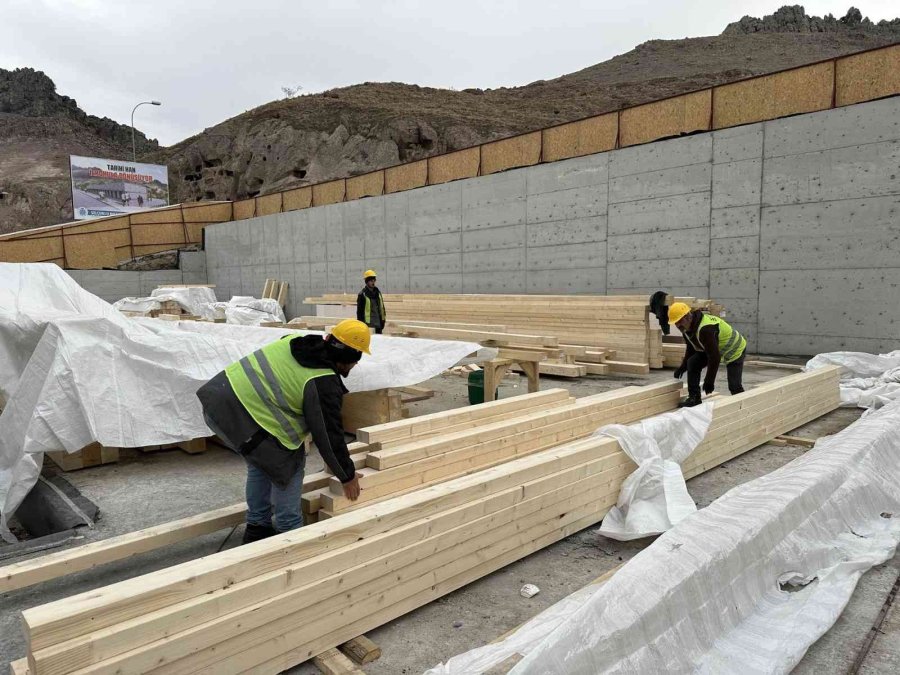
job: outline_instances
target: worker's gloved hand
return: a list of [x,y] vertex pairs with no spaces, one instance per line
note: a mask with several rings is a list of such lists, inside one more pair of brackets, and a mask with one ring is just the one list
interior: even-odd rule
[[703,390],[707,395],[711,394],[715,390],[715,386],[714,382],[704,382],[703,386]]
[[346,498],[352,501],[356,501],[360,494],[360,490],[359,482],[360,474],[356,473],[353,478],[348,482],[343,484],[343,491]]
[[673,376],[675,379],[679,379],[684,375],[686,371],[686,367],[684,365],[680,365],[674,372]]

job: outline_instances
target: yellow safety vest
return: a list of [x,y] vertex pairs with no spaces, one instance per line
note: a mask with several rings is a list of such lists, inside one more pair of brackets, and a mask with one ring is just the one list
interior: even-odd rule
[[704,326],[718,325],[718,345],[722,360],[727,364],[732,362],[741,356],[746,346],[746,340],[740,333],[724,320],[717,316],[704,314],[696,331],[697,341],[692,340],[688,333],[683,333],[685,337],[696,351],[701,352],[705,351],[699,340],[699,332]]
[[[365,301],[364,312],[364,321],[367,325],[371,324],[371,300],[369,296],[363,292]],[[386,313],[382,294],[379,292],[378,297],[379,313],[381,318],[381,322],[383,326],[386,317]]]
[[225,368],[225,374],[242,405],[259,425],[274,436],[287,448],[294,450],[302,446],[308,431],[303,415],[303,396],[306,385],[311,379],[335,374],[331,369],[306,368],[298,363],[291,352],[290,338],[284,338],[273,342]]

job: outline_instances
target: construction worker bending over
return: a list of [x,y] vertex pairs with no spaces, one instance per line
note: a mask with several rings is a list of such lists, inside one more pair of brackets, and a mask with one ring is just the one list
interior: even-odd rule
[[357,319],[375,330],[376,334],[382,334],[386,319],[386,312],[382,294],[376,285],[376,272],[370,269],[365,271],[364,276],[365,285],[358,295],[357,304]]
[[687,303],[675,302],[668,309],[669,322],[676,325],[683,335],[686,347],[683,361],[674,373],[674,377],[680,379],[687,371],[688,398],[682,405],[687,408],[701,403],[700,375],[703,368],[707,369],[702,389],[707,394],[711,394],[715,388],[715,381],[720,360],[725,362],[726,366],[729,391],[733,395],[744,391],[742,384],[742,373],[746,347],[746,339],[735,329],[724,320],[699,310],[691,310]]
[[348,319],[337,324],[330,335],[285,336],[228,366],[197,391],[207,425],[233,450],[244,457],[247,464],[246,498],[248,508],[244,544],[300,527],[303,523],[300,502],[306,462],[304,440],[310,434],[327,466],[342,481],[344,494],[348,499],[357,500],[360,490],[357,475],[344,438],[341,413],[343,396],[347,391],[341,379],[347,377],[364,353],[369,353],[370,335],[368,328],[359,321]]

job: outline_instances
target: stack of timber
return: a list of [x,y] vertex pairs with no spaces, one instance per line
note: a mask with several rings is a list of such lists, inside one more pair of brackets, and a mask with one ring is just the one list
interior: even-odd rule
[[588,435],[604,424],[629,422],[673,409],[678,405],[682,384],[675,382],[642,387],[628,387],[575,400],[565,389],[554,389],[492,402],[475,407],[442,412],[359,430],[356,438],[370,446],[365,455],[365,468],[359,469],[361,493],[358,500],[351,502],[344,496],[341,484],[335,477],[327,488],[305,494],[302,499],[304,512],[316,518],[327,518],[360,508],[367,504],[433,485]]
[[[585,366],[588,373],[603,374],[607,372],[630,374],[647,374],[650,368],[662,368],[664,364],[662,333],[655,319],[650,318],[647,296],[439,294],[391,294],[384,296],[388,318],[388,327],[430,327],[436,330],[477,330],[478,326],[492,325],[502,327],[504,333],[552,336],[557,338],[560,349],[579,348],[584,352],[574,354],[573,365]],[[353,305],[356,301],[355,296],[343,294],[328,294],[306,299],[304,303],[319,305]],[[697,307],[720,313],[722,307],[711,301],[692,298],[676,298]],[[568,363],[551,358],[541,365],[541,374],[551,374],[553,363]],[[323,317],[301,317],[308,322]],[[457,328],[466,325],[474,328]]]
[[[600,521],[617,499],[623,480],[636,468],[612,437],[591,436],[356,510],[302,529],[23,611],[28,647],[28,666],[34,675],[59,675],[72,672],[117,674],[276,673],[294,666]],[[683,465],[687,477],[697,475],[839,406],[839,368],[831,367],[781,378],[737,396],[715,399],[708,435]]]

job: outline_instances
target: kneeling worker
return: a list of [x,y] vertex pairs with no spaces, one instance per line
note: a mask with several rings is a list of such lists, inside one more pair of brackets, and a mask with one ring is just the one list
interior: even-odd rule
[[364,353],[369,353],[370,335],[368,328],[359,321],[348,319],[337,324],[330,335],[285,336],[228,366],[197,391],[207,425],[233,450],[243,456],[247,464],[247,524],[243,541],[247,543],[300,527],[303,523],[300,502],[305,466],[304,440],[310,433],[327,467],[342,481],[344,496],[355,501],[360,493],[358,478],[344,438],[341,414],[343,394],[347,391],[341,379],[347,377]]
[[674,373],[674,377],[680,379],[687,371],[688,397],[682,406],[689,407],[701,404],[700,376],[704,366],[707,370],[702,389],[707,395],[715,390],[715,380],[720,360],[726,363],[729,392],[733,395],[743,392],[742,374],[746,345],[746,339],[723,319],[706,313],[701,310],[691,310],[687,303],[675,302],[668,310],[669,322],[676,325],[683,335],[686,347],[684,359]]

